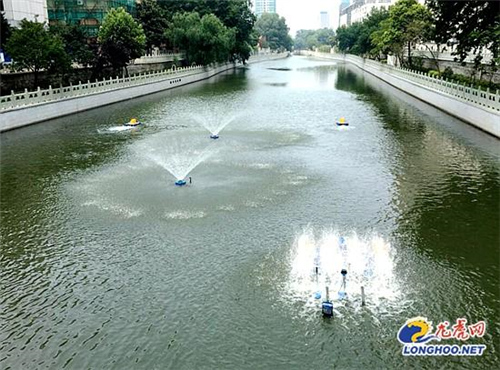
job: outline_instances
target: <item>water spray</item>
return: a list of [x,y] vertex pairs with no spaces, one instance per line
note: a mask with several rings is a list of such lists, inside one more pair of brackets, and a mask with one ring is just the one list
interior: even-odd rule
[[338,293],[339,299],[340,300],[346,298],[347,295],[346,290],[346,281],[347,271],[346,269],[342,269],[341,272],[342,277],[342,281],[340,289]]

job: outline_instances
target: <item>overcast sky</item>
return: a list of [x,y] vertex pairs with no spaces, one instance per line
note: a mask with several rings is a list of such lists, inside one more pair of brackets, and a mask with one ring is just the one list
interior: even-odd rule
[[276,0],[276,10],[279,15],[285,17],[290,30],[291,37],[295,37],[296,30],[303,29],[316,29],[320,28],[320,11],[327,11],[330,18],[330,27],[337,28],[338,24],[338,11],[340,3],[340,0]]

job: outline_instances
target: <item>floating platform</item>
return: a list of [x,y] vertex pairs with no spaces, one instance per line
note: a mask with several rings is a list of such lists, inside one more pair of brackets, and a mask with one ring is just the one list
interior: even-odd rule
[[217,134],[211,134],[210,137],[212,139],[218,139],[219,137],[219,135]]
[[349,124],[344,117],[342,117],[336,121],[336,125],[339,126],[348,126]]
[[143,124],[139,121],[134,118],[135,119],[132,119],[128,122],[124,123],[124,126],[131,127],[135,127]]
[[176,186],[183,186],[187,184],[188,183],[184,180],[177,180],[175,183]]

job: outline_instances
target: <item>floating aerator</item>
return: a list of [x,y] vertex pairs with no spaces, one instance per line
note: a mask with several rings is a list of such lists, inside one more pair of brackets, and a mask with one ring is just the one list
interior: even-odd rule
[[217,134],[211,134],[210,137],[212,139],[218,139],[219,137],[219,135]]
[[181,179],[182,180],[177,180],[175,183],[176,186],[182,186],[186,185],[186,181]]
[[325,301],[322,302],[322,312],[324,317],[332,317],[333,315],[333,305],[331,301],[329,299],[329,289],[327,285],[326,290],[326,296]]
[[328,317],[332,317],[333,315],[333,305],[331,302],[327,301],[326,301],[322,303],[322,310],[323,316]]

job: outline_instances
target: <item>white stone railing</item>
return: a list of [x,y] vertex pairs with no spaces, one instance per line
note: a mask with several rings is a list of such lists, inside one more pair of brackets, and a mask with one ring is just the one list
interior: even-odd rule
[[412,83],[441,93],[480,107],[492,110],[498,114],[500,111],[500,95],[498,90],[492,92],[488,89],[484,90],[449,81],[438,77],[432,77],[426,73],[414,71],[408,69],[391,66],[372,60],[366,59],[352,55],[345,55],[314,52],[302,52],[305,54],[323,58],[342,60],[348,61],[361,67],[366,65],[378,70],[388,73],[402,79],[412,82]]
[[181,53],[159,53],[157,54],[145,55],[141,57],[134,60],[133,60],[132,64],[147,64],[160,63],[171,62],[175,60],[175,59],[180,60],[184,58],[184,55]]
[[0,112],[20,107],[29,106],[76,97],[102,93],[102,92],[161,81],[201,72],[206,68],[202,66],[192,66],[188,67],[175,68],[167,70],[143,73],[128,77],[120,78],[119,77],[106,79],[99,81],[83,83],[62,87],[43,89],[38,88],[36,91],[30,91],[26,90],[22,93],[0,96]]

